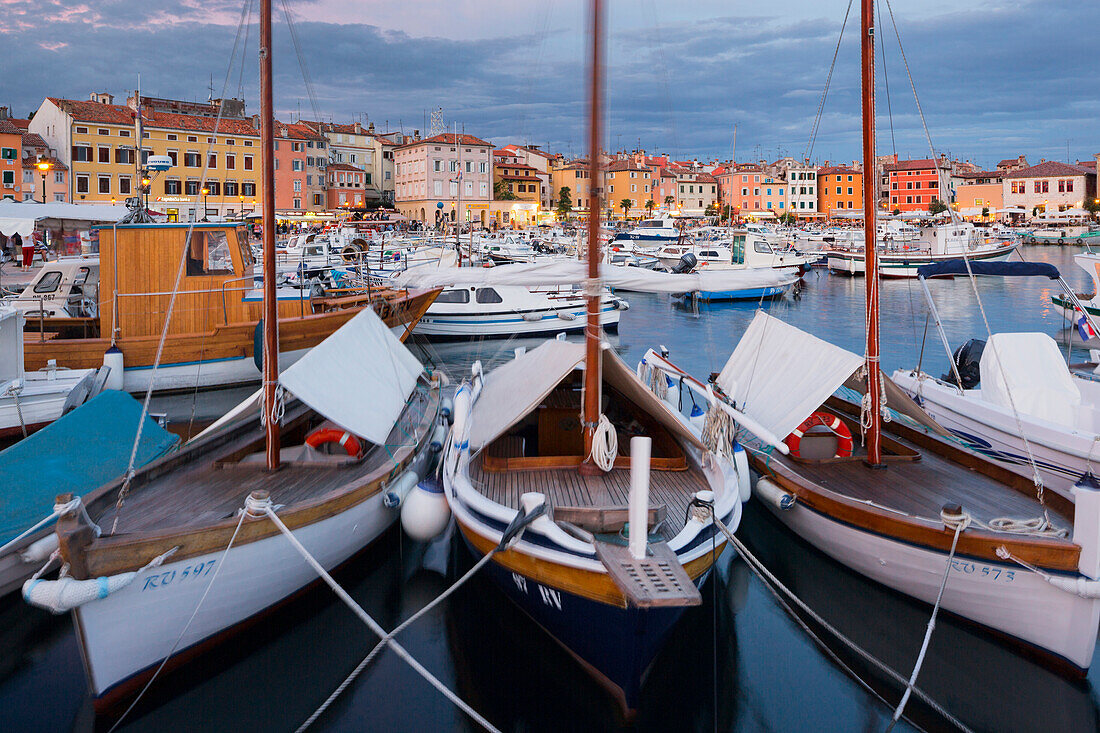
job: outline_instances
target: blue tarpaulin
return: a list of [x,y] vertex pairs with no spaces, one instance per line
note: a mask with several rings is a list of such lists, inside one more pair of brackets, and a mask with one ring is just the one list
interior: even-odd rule
[[[56,495],[69,492],[81,496],[123,474],[127,469],[143,405],[126,393],[112,390],[106,390],[56,421],[0,453],[0,545],[51,513]],[[180,439],[146,416],[134,467],[144,465],[174,449]]]
[[[1053,264],[1034,262],[1004,262],[970,261],[970,270],[975,275],[1012,276],[1043,276],[1057,280],[1060,276],[1058,269]],[[917,268],[918,276],[924,278],[961,275],[968,275],[967,263],[962,259],[953,259],[937,263],[921,266]]]

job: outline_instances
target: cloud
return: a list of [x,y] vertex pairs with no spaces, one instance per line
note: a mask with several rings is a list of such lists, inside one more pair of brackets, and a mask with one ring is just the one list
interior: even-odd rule
[[[334,0],[290,0],[316,103],[316,113],[278,3],[275,42],[276,106],[281,117],[365,118],[384,128],[424,129],[429,110],[442,106],[447,120],[494,142],[528,142],[579,155],[586,145],[585,21],[580,0],[535,5],[494,0],[432,0],[360,5]],[[750,13],[731,14],[728,4],[705,0],[680,8],[640,0],[629,8],[613,7],[608,55],[608,145],[666,151],[678,157],[729,157],[735,140],[739,160],[805,154],[847,3],[777,0]],[[1098,26],[1100,7],[1090,1],[1005,3],[989,0],[959,11],[957,3],[935,0],[898,20],[925,116],[937,149],[988,164],[1019,153],[1054,158],[1084,157],[1100,149],[1089,124],[1100,108],[1100,83],[1092,77],[1089,44],[1068,39],[1065,28]],[[140,73],[144,92],[157,96],[199,99],[221,94],[243,4],[224,0],[105,0],[68,5],[60,1],[0,0],[0,41],[22,52],[5,61],[5,103],[24,115],[48,96],[86,97],[92,89],[132,90]],[[858,18],[852,13],[845,33],[811,154],[817,159],[848,160],[859,157]],[[885,48],[885,70],[879,58],[879,151],[924,157],[928,148],[891,25],[880,21],[877,38]],[[256,111],[256,28],[251,27],[246,49],[238,48],[225,94],[242,94]]]

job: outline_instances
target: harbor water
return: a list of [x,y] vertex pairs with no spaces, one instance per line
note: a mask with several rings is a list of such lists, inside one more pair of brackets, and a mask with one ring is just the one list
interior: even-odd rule
[[[725,552],[704,590],[704,604],[685,614],[648,675],[644,701],[631,728],[646,731],[886,730],[901,689],[811,622],[830,649],[824,652],[732,551]],[[378,640],[327,588],[315,586],[182,669],[158,678],[119,729],[130,731],[280,731],[297,729],[356,666]],[[623,728],[614,703],[571,657],[481,577],[477,577],[399,636],[401,643],[424,665],[503,731],[597,731]],[[1086,680],[1071,680],[1027,658],[973,626],[944,614],[939,620],[917,685],[966,725],[976,731],[1092,731],[1100,729],[1097,662]],[[755,502],[749,502],[738,534],[776,575],[843,634],[907,678],[916,659],[931,609],[857,576],[793,536]],[[94,717],[86,688],[76,633],[68,615],[55,617],[11,597],[0,600],[0,729],[15,731],[108,730],[114,720]],[[630,366],[650,347],[666,346],[677,364],[701,378],[721,368],[759,303],[682,303],[663,295],[627,294],[631,306],[610,342]],[[391,629],[436,597],[472,562],[463,544],[450,535],[425,548],[394,531],[340,569],[335,578],[384,626]],[[314,730],[388,731],[474,730],[474,725],[393,653],[383,652],[317,722]],[[806,275],[801,293],[762,305],[774,315],[845,348],[863,353],[864,281],[814,270]],[[925,372],[942,374],[949,366],[916,280],[885,281],[880,292],[883,371],[921,364]],[[1050,300],[1058,285],[1050,280],[985,278],[976,285],[992,331],[1040,331],[1059,337],[1068,324]],[[929,282],[952,347],[988,334],[968,279]],[[414,352],[459,380],[477,358],[488,368],[538,341],[497,340],[475,343],[413,344]],[[174,424],[200,424],[225,411],[251,390],[232,390],[154,400],[153,411],[167,412]],[[1075,290],[1091,290],[1086,274],[1073,263],[1071,247],[1023,247],[1024,258],[1056,264]],[[949,722],[915,698],[900,729],[951,730]]]

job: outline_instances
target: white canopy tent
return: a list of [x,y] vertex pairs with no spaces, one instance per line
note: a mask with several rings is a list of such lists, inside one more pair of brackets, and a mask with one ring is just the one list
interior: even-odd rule
[[128,212],[127,206],[117,205],[23,202],[0,201],[0,233],[10,237],[17,233],[22,237],[28,237],[40,223],[45,226],[65,226],[75,228],[94,224],[115,223],[124,217]]

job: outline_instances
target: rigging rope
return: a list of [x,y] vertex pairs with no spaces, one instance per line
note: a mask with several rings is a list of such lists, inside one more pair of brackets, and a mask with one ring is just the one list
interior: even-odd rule
[[852,0],[849,0],[848,4],[830,67],[817,109],[814,122],[811,128],[811,134],[803,157],[806,161],[810,159],[819,129],[820,123],[827,97],[845,29],[852,5]]

